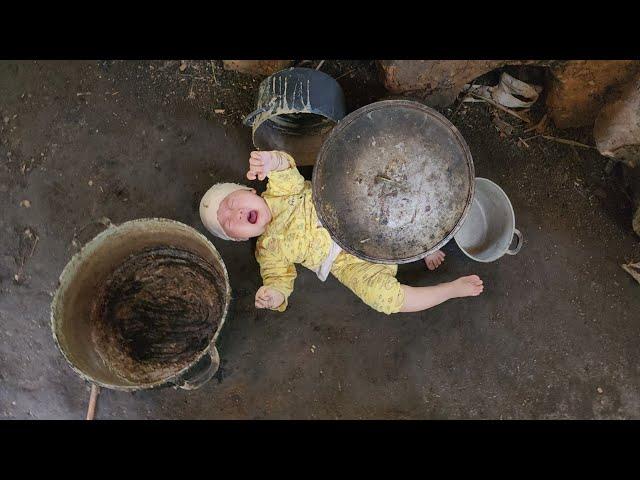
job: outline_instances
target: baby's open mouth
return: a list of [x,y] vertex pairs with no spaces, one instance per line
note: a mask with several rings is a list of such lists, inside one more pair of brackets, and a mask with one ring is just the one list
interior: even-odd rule
[[251,210],[248,214],[247,218],[248,220],[251,224],[255,224],[257,220],[258,216],[258,212],[255,210]]

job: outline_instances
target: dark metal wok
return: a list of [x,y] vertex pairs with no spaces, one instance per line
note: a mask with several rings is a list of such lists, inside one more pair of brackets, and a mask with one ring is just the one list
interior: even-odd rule
[[346,116],[331,132],[321,147],[313,174],[313,199],[320,221],[338,244],[346,251],[358,257],[377,263],[406,263],[418,260],[439,249],[451,239],[460,227],[471,205],[474,187],[474,168],[471,154],[465,141],[453,124],[436,111],[420,103],[406,100],[387,100],[368,105]]

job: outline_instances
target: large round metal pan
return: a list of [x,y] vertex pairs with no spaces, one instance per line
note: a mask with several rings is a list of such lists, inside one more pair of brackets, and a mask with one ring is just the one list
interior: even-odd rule
[[406,263],[418,260],[439,249],[453,237],[462,224],[471,204],[474,188],[474,169],[471,153],[465,141],[453,124],[436,111],[420,103],[406,100],[387,100],[368,105],[351,113],[338,123],[321,147],[313,174],[313,200],[320,221],[342,249],[360,258],[377,263]]

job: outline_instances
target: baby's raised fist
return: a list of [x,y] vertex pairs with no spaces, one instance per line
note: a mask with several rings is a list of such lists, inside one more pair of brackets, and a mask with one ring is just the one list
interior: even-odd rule
[[273,171],[278,164],[278,160],[276,156],[273,152],[263,151],[254,151],[250,153],[249,166],[249,170],[246,177],[250,180],[255,180],[256,178],[261,181],[265,179],[269,172]]

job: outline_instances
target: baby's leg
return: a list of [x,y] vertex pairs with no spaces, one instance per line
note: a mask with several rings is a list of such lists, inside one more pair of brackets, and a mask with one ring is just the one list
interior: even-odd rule
[[444,261],[446,255],[443,251],[439,250],[427,256],[426,256],[424,260],[429,270],[434,270],[438,268]]
[[400,312],[415,312],[425,310],[440,304],[450,299],[471,296],[476,296],[483,292],[483,282],[477,275],[473,275],[460,278],[452,282],[439,284],[439,285],[427,287],[413,287],[402,285],[405,295],[405,299]]
[[415,312],[428,309],[450,299],[478,295],[483,291],[483,283],[478,276],[461,277],[455,281],[428,287],[412,287],[400,284],[395,277],[397,270],[397,265],[390,265],[374,264],[360,259],[342,251],[332,266],[331,273],[368,305],[376,310],[387,314],[401,312]]

